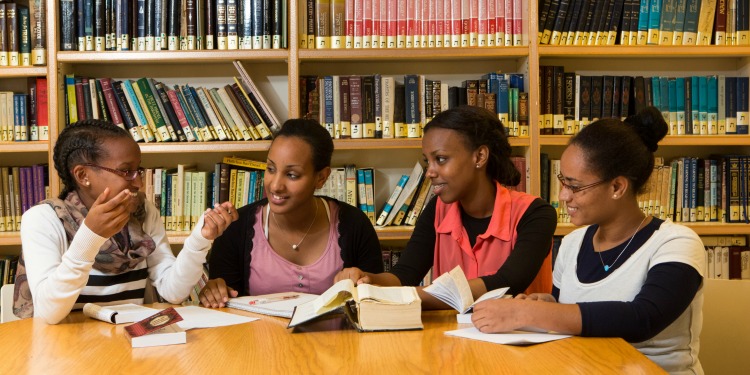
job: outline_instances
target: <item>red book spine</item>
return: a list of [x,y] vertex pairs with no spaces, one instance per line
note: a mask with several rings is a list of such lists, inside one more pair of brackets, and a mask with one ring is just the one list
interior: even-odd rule
[[437,1],[429,1],[429,13],[428,32],[427,30],[428,38],[428,47],[432,48],[437,47],[437,40],[443,36],[441,34],[438,39],[437,29],[437,9],[439,6],[442,10],[442,5]]
[[115,95],[112,86],[110,78],[103,78],[98,80],[102,87],[102,92],[104,96],[106,103],[107,108],[113,123],[120,127],[125,128],[125,126],[114,96]]
[[497,26],[495,46],[504,46],[505,20],[505,0],[496,0],[497,7],[495,16],[496,18],[496,28]]
[[[376,0],[379,10],[379,21],[377,30],[379,35],[379,48],[386,48],[389,34],[389,27],[388,6],[389,0]],[[395,36],[395,32],[393,35]]]
[[512,26],[513,34],[513,45],[518,46],[522,45],[522,28],[523,24],[522,19],[522,9],[521,0],[514,0],[513,11],[513,28]]
[[496,16],[497,0],[487,0],[487,16],[488,20],[487,39],[487,46],[495,46],[495,36],[497,29],[497,20]]
[[373,0],[362,0],[363,6],[363,48],[373,48],[372,44],[373,30]]
[[364,13],[363,4],[365,0],[353,0],[354,4],[354,48],[363,48],[363,42],[364,20]]
[[421,13],[422,14],[421,19],[421,47],[423,48],[432,47],[429,42],[431,37],[434,35],[430,33],[430,29],[429,27],[431,18],[430,15],[431,0],[422,0]]
[[397,40],[397,48],[406,48],[407,26],[408,21],[407,16],[407,10],[408,6],[407,2],[403,1],[398,1],[397,18],[397,25],[398,29]]
[[459,47],[460,45],[462,25],[461,15],[462,9],[462,1],[456,0],[452,0],[451,19],[451,47]]
[[716,0],[715,21],[715,39],[714,44],[719,45],[723,45],[728,44],[726,40],[727,16],[727,0]]
[[355,9],[354,0],[345,1],[345,8],[346,42],[346,48],[354,48],[354,41],[353,43],[354,36],[354,17]]
[[45,170],[44,166],[40,165],[32,165],[33,181],[33,206],[46,198],[45,187]]
[[48,109],[47,78],[41,77],[37,78],[36,77],[37,100],[36,99],[37,107],[37,123],[39,135],[39,140],[49,140],[49,116]]
[[399,34],[398,23],[398,12],[400,5],[398,0],[382,0],[387,2],[387,33],[388,37],[387,48],[396,48],[397,46],[396,42]]
[[414,48],[415,23],[415,19],[416,3],[419,0],[408,3],[406,11],[406,48]]
[[469,39],[470,46],[478,46],[479,22],[479,0],[470,0],[470,41]]
[[504,46],[513,46],[512,40],[512,36],[514,27],[513,12],[513,0],[505,0],[505,12],[504,17],[505,17],[504,40]]
[[437,0],[434,2],[435,8],[434,6],[435,14],[434,20],[435,28],[435,47],[439,48],[444,47],[443,43],[445,33],[446,35],[445,20],[445,0]]
[[380,42],[381,34],[380,36],[381,18],[381,0],[371,0],[372,4],[372,21],[371,48],[380,48]]
[[489,15],[487,7],[488,7],[488,0],[478,0],[478,46],[483,47],[487,47],[487,38],[489,26],[488,23]]
[[471,26],[470,28],[471,14],[471,0],[461,0],[461,14],[460,12],[461,26],[460,32],[461,40],[461,47],[466,47],[470,45],[469,41]]
[[77,111],[78,121],[83,120],[87,118],[85,112],[84,97],[82,85],[82,81],[81,77],[75,77],[75,91],[76,97]]

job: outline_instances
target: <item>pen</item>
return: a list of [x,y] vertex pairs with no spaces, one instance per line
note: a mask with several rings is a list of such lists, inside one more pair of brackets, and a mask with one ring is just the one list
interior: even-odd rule
[[268,303],[272,302],[288,300],[297,298],[300,296],[298,295],[289,295],[287,296],[275,297],[258,299],[247,302],[251,305],[256,305]]

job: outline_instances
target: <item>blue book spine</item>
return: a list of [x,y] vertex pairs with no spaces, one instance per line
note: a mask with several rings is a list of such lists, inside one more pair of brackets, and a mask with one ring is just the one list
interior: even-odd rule
[[138,123],[147,126],[148,124],[147,120],[132,86],[131,80],[124,80],[122,84],[123,90],[130,100],[134,114],[138,119]]
[[29,141],[29,128],[27,112],[28,108],[28,102],[29,94],[17,94],[19,101],[18,107],[19,115],[19,123],[21,127],[21,141]]
[[737,134],[748,134],[750,122],[748,118],[748,94],[750,79],[747,77],[737,77]]
[[395,202],[409,179],[409,175],[402,175],[396,187],[393,192],[384,206],[383,210],[378,218],[376,222],[377,225],[383,225],[389,214],[393,208]]
[[498,77],[498,92],[496,97],[497,105],[497,110],[498,116],[503,125],[506,134],[510,134],[510,114],[509,99],[510,101],[509,92],[509,83],[503,74]]
[[651,94],[652,100],[652,105],[657,108],[661,111],[660,98],[661,98],[660,91],[660,84],[659,77],[655,76],[651,78],[652,85],[651,86],[652,90]]
[[325,76],[323,79],[323,89],[324,111],[324,124],[323,124],[328,131],[332,138],[335,136],[334,116],[334,97],[333,76]]
[[700,134],[700,91],[699,76],[692,76],[691,79],[692,98],[691,109],[692,107],[691,117],[692,127],[690,131],[691,133],[696,135]]
[[668,115],[669,135],[677,135],[677,96],[676,79],[672,78],[667,80],[668,90],[669,116]]
[[695,45],[697,42],[697,34],[699,11],[701,0],[687,0],[685,8],[685,13],[682,44],[685,45]]
[[[368,168],[364,170],[364,179],[366,187],[366,192],[368,188],[372,188],[374,191],[374,181],[373,170]],[[374,221],[375,210],[374,203],[374,196],[373,199],[366,199],[366,203],[367,215],[369,217]]]
[[116,9],[117,28],[116,32],[117,42],[117,50],[126,51],[130,50],[130,40],[129,27],[130,23],[129,16],[130,15],[129,8],[129,0],[116,0],[116,4],[117,10]]
[[184,96],[184,100],[193,116],[193,118],[199,130],[204,141],[214,140],[212,135],[207,127],[207,123],[203,115],[199,105],[197,101],[189,87],[186,85],[181,88],[181,90]]
[[718,77],[714,75],[707,77],[707,132],[711,135],[718,135]]
[[666,122],[669,124],[670,103],[669,86],[669,81],[668,77],[659,77],[658,86],[659,84],[660,104],[660,110]]
[[146,17],[145,13],[146,1],[144,0],[136,0],[137,13],[136,26],[136,36],[137,46],[133,46],[135,50],[145,50],[146,24]]
[[249,204],[255,202],[256,198],[257,190],[256,186],[258,181],[258,176],[257,171],[250,171],[250,179],[248,197],[248,201],[245,203]]
[[515,88],[519,89],[519,92],[523,92],[525,89],[524,76],[523,74],[513,73],[514,74],[509,74],[509,88]]
[[649,0],[640,0],[640,7],[638,19],[638,44],[646,44],[648,30],[649,20],[650,7]]
[[685,78],[681,77],[675,78],[676,102],[675,109],[677,121],[677,134],[684,135],[686,126],[686,95]]
[[648,37],[647,44],[658,44],[659,40],[659,32],[661,17],[661,12],[662,4],[663,0],[651,0],[650,5],[649,18],[648,33]]
[[698,88],[699,98],[699,132],[694,134],[699,134],[704,135],[708,134],[707,132],[708,112],[708,90],[707,77],[701,75],[698,79],[699,89]]
[[84,34],[85,50],[88,51],[93,50],[94,22],[94,5],[93,0],[84,0],[84,17],[83,21],[84,25]]
[[182,108],[189,125],[194,134],[195,138],[199,140],[205,140],[201,137],[203,136],[199,129],[197,121],[194,116],[191,108],[188,104],[181,89],[178,85],[174,85],[174,90],[176,91],[178,100],[181,107]]
[[357,175],[357,188],[358,196],[357,200],[359,209],[364,213],[367,214],[367,208],[365,186],[366,188],[365,176],[363,168],[356,171]]

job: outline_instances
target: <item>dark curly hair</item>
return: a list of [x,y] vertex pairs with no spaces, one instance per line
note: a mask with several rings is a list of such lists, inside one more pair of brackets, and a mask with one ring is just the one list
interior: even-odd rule
[[79,121],[66,126],[59,135],[54,147],[53,154],[54,167],[64,186],[58,198],[63,199],[71,192],[77,189],[77,185],[75,179],[71,172],[76,165],[87,163],[97,163],[99,159],[107,155],[107,150],[102,147],[104,141],[108,139],[125,137],[133,139],[129,132],[109,122],[101,120],[90,119]]
[[505,134],[502,122],[498,119],[497,115],[483,108],[472,106],[460,106],[437,114],[424,128],[424,134],[436,128],[453,130],[462,135],[463,140],[469,150],[475,150],[484,145],[489,149],[488,161],[486,170],[489,178],[507,186],[516,186],[520,181],[520,174],[510,159],[512,149]]
[[310,147],[312,151],[313,164],[316,171],[319,171],[331,165],[331,160],[334,148],[333,142],[330,135],[326,129],[315,120],[307,119],[289,119],[283,124],[281,128],[275,135],[275,139],[279,137],[296,137],[306,142]]
[[628,117],[623,121],[612,118],[598,120],[587,126],[569,141],[569,145],[574,145],[580,148],[585,156],[588,167],[603,180],[610,180],[620,176],[626,177],[633,186],[635,193],[641,193],[653,170],[654,164],[654,153],[658,148],[658,143],[668,133],[668,126],[659,110],[654,107],[647,107],[638,113]]

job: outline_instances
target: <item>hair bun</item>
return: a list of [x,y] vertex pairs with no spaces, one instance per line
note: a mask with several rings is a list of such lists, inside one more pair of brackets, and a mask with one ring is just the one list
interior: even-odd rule
[[638,135],[651,152],[655,152],[658,148],[658,142],[664,138],[668,131],[668,125],[665,121],[661,113],[657,108],[650,106],[642,110],[638,113],[630,116],[624,121],[626,125],[630,126]]

